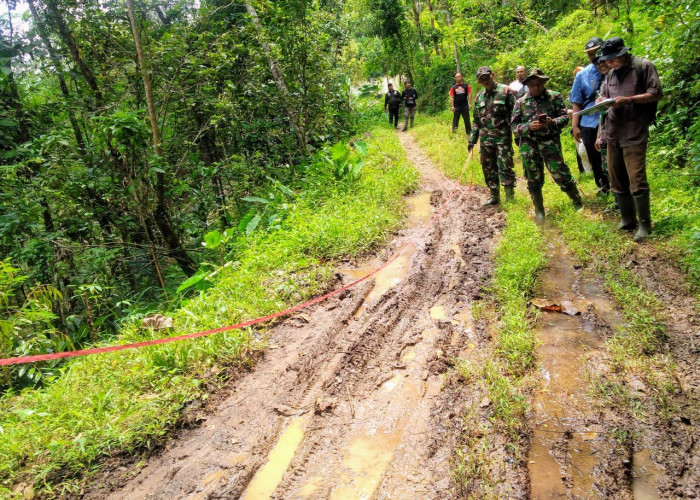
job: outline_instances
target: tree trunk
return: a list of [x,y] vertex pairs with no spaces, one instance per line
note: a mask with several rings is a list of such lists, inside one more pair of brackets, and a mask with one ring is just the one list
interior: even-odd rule
[[430,18],[431,27],[434,33],[433,36],[433,41],[435,53],[436,56],[440,56],[440,49],[438,44],[437,37],[435,33],[436,29],[432,4],[430,0],[426,0],[427,7],[431,15]]
[[420,13],[418,9],[418,2],[414,0],[411,0],[411,4],[414,21],[418,32],[419,39],[419,43],[423,51],[424,55],[424,60],[426,67],[430,67],[430,58],[428,50],[425,43],[425,37],[422,28],[420,20]]
[[73,35],[59,12],[54,0],[44,0],[47,7],[49,17],[50,17],[58,30],[62,40],[68,50],[76,63],[81,73],[92,90],[95,96],[98,110],[102,111],[104,107],[104,99],[94,74],[84,61],[76,44],[75,44]]
[[[456,68],[457,72],[461,73],[461,65],[460,63],[458,50],[456,42],[453,42],[453,47],[456,66]],[[451,17],[449,11],[447,11],[446,14],[446,19],[448,26],[452,26]]]
[[[290,102],[288,90],[282,73],[277,63],[274,58],[270,47],[266,41],[266,36],[262,25],[255,9],[249,2],[245,2],[245,7],[258,34],[261,42],[262,47],[268,59],[269,67],[274,80],[283,97],[286,102]],[[305,132],[300,122],[297,113],[290,107],[286,107],[286,111],[296,135],[300,151],[307,152],[307,142]]]
[[[168,208],[165,192],[165,180],[163,171],[156,173],[156,196],[155,221],[170,253],[187,276],[193,275],[197,270],[194,262],[185,251],[173,227]],[[148,113],[152,133],[153,147],[157,157],[162,159],[162,153],[160,145],[161,139],[153,97],[149,66],[145,56],[136,18],[133,0],[127,0],[128,14],[132,28],[141,74],[143,80]],[[154,255],[154,259],[158,258]]]

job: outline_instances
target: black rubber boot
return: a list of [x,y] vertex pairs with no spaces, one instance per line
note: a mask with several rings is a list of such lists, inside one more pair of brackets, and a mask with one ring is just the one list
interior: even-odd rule
[[639,220],[639,225],[636,233],[634,236],[634,241],[640,241],[652,234],[650,211],[650,201],[649,192],[647,192],[633,197],[635,206]]
[[508,201],[513,200],[514,196],[514,186],[510,185],[508,186],[504,186],[505,193],[506,197],[506,201]]
[[618,230],[625,230],[630,231],[635,229],[637,225],[635,206],[634,200],[631,194],[622,194],[616,193],[615,195],[621,215],[621,220],[618,226]]
[[490,188],[491,196],[484,204],[484,206],[489,206],[498,205],[500,202],[500,189],[501,188],[498,187],[494,188]]
[[529,190],[530,195],[535,209],[535,222],[540,226],[544,225],[545,219],[545,215],[544,204],[543,199],[542,190],[541,188],[536,190]]
[[580,194],[576,185],[572,184],[573,185],[564,192],[569,196],[572,201],[573,206],[575,210],[582,210],[583,206],[582,200]]

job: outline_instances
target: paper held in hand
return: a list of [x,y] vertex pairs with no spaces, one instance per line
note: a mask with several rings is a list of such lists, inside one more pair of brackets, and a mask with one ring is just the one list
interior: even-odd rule
[[616,99],[610,98],[604,100],[599,103],[584,110],[578,111],[573,114],[577,116],[595,114],[601,112],[605,110],[615,102]]

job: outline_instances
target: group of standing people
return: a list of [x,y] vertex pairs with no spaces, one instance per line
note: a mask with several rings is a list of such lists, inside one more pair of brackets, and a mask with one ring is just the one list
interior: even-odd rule
[[410,123],[410,127],[413,127],[416,107],[416,103],[418,96],[416,89],[412,87],[412,82],[408,79],[405,83],[405,89],[401,93],[393,88],[393,83],[388,83],[388,91],[385,95],[384,110],[389,112],[389,123],[394,125],[394,129],[398,127],[399,113],[401,105],[404,104],[404,125],[402,130],[406,131]]
[[[633,239],[639,241],[651,234],[650,200],[646,169],[646,155],[650,124],[654,121],[657,103],[663,95],[657,70],[651,61],[631,54],[621,38],[615,37],[605,40],[594,36],[583,47],[590,63],[576,74],[569,98],[573,109],[571,120],[574,139],[585,147],[599,191],[604,197],[610,190],[614,193],[621,215],[620,230],[637,230]],[[478,141],[483,174],[491,195],[485,205],[500,204],[500,185],[504,187],[506,199],[513,199],[516,178],[513,166],[513,138],[519,146],[528,190],[535,209],[535,219],[538,224],[544,224],[545,214],[542,191],[545,166],[562,191],[568,195],[575,209],[581,209],[583,205],[577,185],[563,157],[560,136],[570,119],[562,94],[545,88],[549,77],[540,68],[532,68],[528,74],[524,65],[516,68],[516,80],[507,85],[498,83],[490,66],[481,66],[476,73],[477,83],[483,88],[474,100],[471,124],[469,116],[470,87],[458,72],[449,93],[453,116],[452,131],[456,132],[461,117],[464,122],[470,153]],[[410,114],[406,103],[404,131],[410,115],[412,126],[415,110],[416,92]],[[389,104],[391,122],[391,86],[385,100],[385,107]],[[396,107],[394,125],[399,120]],[[407,99],[404,92],[399,104]]]

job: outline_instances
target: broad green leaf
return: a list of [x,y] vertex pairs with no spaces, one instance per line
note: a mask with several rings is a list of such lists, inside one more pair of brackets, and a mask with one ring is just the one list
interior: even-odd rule
[[242,198],[242,201],[244,201],[256,203],[261,203],[265,204],[269,203],[269,200],[259,197],[253,196],[250,196]]
[[203,245],[207,248],[214,249],[218,247],[221,243],[222,239],[222,235],[219,231],[215,230],[207,233],[204,236],[204,240]]
[[362,140],[355,140],[353,144],[356,150],[360,155],[364,156],[366,155],[368,151],[368,147],[366,142]]
[[261,216],[262,215],[258,214],[250,220],[246,227],[246,234],[248,235],[250,234],[256,229],[259,224],[261,220]]

